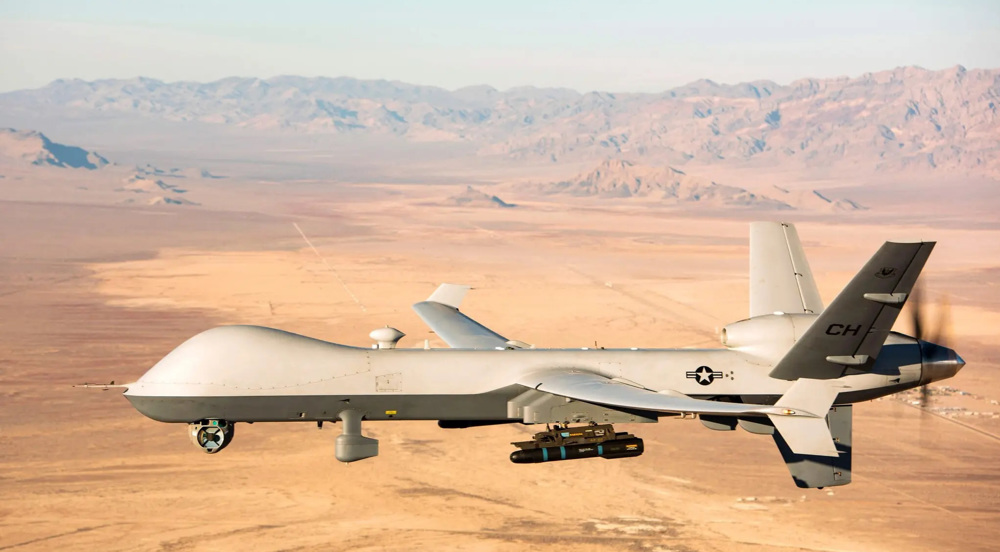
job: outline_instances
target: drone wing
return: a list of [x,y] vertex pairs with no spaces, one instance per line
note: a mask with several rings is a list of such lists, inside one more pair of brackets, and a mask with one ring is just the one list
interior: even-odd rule
[[414,304],[413,308],[423,321],[452,348],[475,349],[501,349],[524,348],[525,344],[507,339],[465,315],[458,310],[460,304],[469,290],[470,286],[444,283],[427,300]]
[[805,379],[797,380],[775,405],[765,405],[721,402],[693,398],[687,395],[671,391],[658,392],[610,379],[595,373],[577,370],[531,372],[519,379],[517,383],[544,392],[580,401],[614,407],[663,413],[702,414],[729,416],[767,416],[778,429],[794,453],[822,456],[839,456],[824,418],[838,395],[838,390],[824,381]]

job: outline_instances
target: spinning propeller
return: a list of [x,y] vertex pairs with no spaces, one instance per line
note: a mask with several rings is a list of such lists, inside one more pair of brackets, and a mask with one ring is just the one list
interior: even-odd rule
[[[910,312],[913,329],[913,337],[924,342],[921,347],[947,347],[951,333],[950,310],[947,297],[942,298],[936,308],[936,319],[933,329],[933,334],[930,330],[928,310],[926,306],[923,293],[920,287],[914,287],[910,299]],[[927,404],[929,393],[928,384],[920,386],[920,405],[923,409]]]

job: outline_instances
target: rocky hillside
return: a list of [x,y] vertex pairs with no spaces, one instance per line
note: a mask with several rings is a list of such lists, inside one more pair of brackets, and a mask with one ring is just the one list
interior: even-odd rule
[[763,209],[804,209],[816,211],[851,211],[865,208],[850,199],[832,199],[815,190],[791,191],[775,186],[769,188],[765,194],[755,192],[739,187],[721,184],[705,178],[688,174],[678,168],[640,165],[624,160],[607,160],[594,169],[567,180],[539,185],[535,188],[545,194],[565,194],[577,196],[591,196],[611,198],[646,198],[665,204],[686,204],[691,205],[741,207]]
[[783,86],[766,80],[727,86],[704,80],[658,94],[580,93],[565,89],[516,88],[504,91],[485,86],[448,90],[399,82],[283,76],[269,79],[229,78],[209,83],[184,82],[168,83],[146,78],[95,81],[59,80],[43,88],[0,94],[0,112],[46,112],[77,118],[118,115],[314,133],[354,133],[401,136],[413,141],[458,141],[474,143],[481,154],[559,162],[623,158],[648,164],[743,164],[815,167],[848,167],[883,171],[948,169],[1000,176],[1000,69],[967,70],[961,66],[936,72],[910,66],[851,78],[803,79]]
[[471,186],[467,186],[463,191],[448,198],[448,203],[455,206],[466,207],[516,208],[515,204],[508,203],[497,196],[485,193]]
[[604,162],[596,168],[568,180],[541,185],[538,190],[548,194],[567,194],[577,196],[592,196],[612,198],[646,197],[666,203],[693,203],[705,205],[756,207],[778,209],[787,209],[792,207],[783,202],[755,194],[743,188],[723,185],[697,176],[690,176],[675,168],[639,165],[623,160],[610,160]]
[[[221,177],[199,168],[177,169],[162,169],[149,164],[132,168],[112,163],[97,153],[78,147],[53,142],[41,132],[0,128],[0,169],[14,169],[19,181],[23,181],[26,175],[46,173],[49,178],[59,173],[60,178],[45,180],[45,200],[70,198],[72,194],[92,196],[88,201],[112,200],[116,203],[143,205],[200,205],[189,197],[189,185],[203,189],[205,183]],[[85,169],[95,173],[65,171],[46,172],[46,167]],[[52,183],[72,184],[72,192],[68,193],[66,189]]]
[[53,142],[40,132],[34,131],[25,131],[8,128],[0,128],[0,157],[10,162],[66,168],[80,168],[92,170],[108,165],[108,161],[99,154],[74,146],[69,146]]

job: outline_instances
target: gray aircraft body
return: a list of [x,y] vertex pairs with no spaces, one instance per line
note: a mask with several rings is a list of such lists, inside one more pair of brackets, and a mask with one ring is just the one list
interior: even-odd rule
[[469,287],[445,284],[413,309],[452,349],[401,349],[394,346],[403,334],[389,327],[371,332],[378,346],[363,348],[339,345],[265,327],[229,326],[210,329],[181,344],[135,382],[126,385],[125,396],[139,412],[157,421],[189,424],[190,438],[205,452],[216,453],[231,442],[236,422],[341,422],[342,432],[336,439],[336,459],[347,463],[378,455],[378,442],[362,435],[362,421],[437,420],[443,428],[458,428],[498,423],[556,424],[510,455],[516,463],[592,457],[619,458],[642,454],[642,440],[617,431],[609,424],[654,422],[666,416],[698,416],[704,425],[714,430],[744,430],[773,437],[798,486],[817,487],[848,484],[851,479],[851,405],[954,376],[965,362],[950,348],[890,331],[934,244],[886,242],[827,308],[823,306],[794,226],[782,223],[751,224],[750,317],[724,327],[719,349],[538,349],[499,335],[457,310]]

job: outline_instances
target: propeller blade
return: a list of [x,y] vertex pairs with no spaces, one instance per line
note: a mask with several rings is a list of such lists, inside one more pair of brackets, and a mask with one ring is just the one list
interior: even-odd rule
[[921,288],[919,285],[914,287],[909,300],[911,307],[910,312],[911,320],[913,327],[913,337],[919,340],[923,338],[923,330],[924,328],[922,311],[923,313],[922,296]]
[[[923,293],[921,285],[913,289],[910,297],[911,307],[910,314],[915,338],[930,343],[924,347],[940,346],[947,347],[947,342],[950,341],[951,333],[950,304],[947,296],[942,296],[935,309],[936,320],[931,334]],[[927,384],[920,386],[919,404],[922,409],[928,406],[930,393]]]

